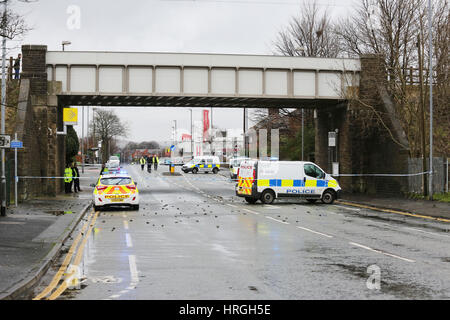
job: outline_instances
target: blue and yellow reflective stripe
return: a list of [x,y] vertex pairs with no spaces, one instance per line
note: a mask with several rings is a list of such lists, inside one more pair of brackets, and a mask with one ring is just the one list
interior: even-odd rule
[[306,184],[304,180],[282,179],[257,179],[257,187],[337,187],[338,185],[336,180],[306,180]]
[[[220,166],[221,165],[212,164],[212,165],[210,164],[208,165],[207,166],[206,164],[206,168],[212,168],[216,167],[219,168]],[[201,165],[198,164],[191,167],[195,167],[200,168],[205,168],[205,166],[205,165]]]

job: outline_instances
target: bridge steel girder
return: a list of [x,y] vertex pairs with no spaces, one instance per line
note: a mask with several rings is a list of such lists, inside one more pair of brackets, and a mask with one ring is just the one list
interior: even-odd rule
[[[214,104],[215,107],[229,107],[233,105],[249,108],[274,108],[285,107],[289,108],[310,107],[327,105],[331,102],[345,100],[344,93],[349,86],[359,86],[360,59],[342,59],[254,55],[157,53],[109,52],[74,52],[70,51],[58,52],[46,52],[46,67],[49,81],[62,81],[61,100],[70,105],[94,105],[97,96],[105,97],[109,105],[120,106],[127,106],[133,97],[152,97],[140,106],[150,106],[157,101],[159,105],[170,106],[172,97],[181,105],[192,106],[189,101],[205,105]],[[231,98],[236,102],[231,104]]]

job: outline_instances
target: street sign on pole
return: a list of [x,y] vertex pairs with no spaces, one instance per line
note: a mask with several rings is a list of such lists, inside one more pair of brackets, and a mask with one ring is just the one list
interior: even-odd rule
[[10,142],[10,148],[15,149],[19,149],[23,148],[23,142],[21,141],[14,140]]
[[77,125],[78,121],[78,109],[76,108],[64,108],[63,111],[63,121],[65,125]]
[[9,135],[7,135],[1,134],[0,137],[0,148],[10,148],[10,143],[12,142],[10,142],[11,140]]

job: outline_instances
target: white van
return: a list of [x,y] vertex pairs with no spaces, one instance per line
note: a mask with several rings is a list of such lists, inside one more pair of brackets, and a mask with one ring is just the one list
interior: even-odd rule
[[199,172],[203,172],[205,173],[212,172],[215,174],[219,173],[220,168],[220,161],[219,157],[215,156],[198,156],[182,166],[182,171],[186,173],[191,172],[195,174]]
[[320,199],[323,203],[330,204],[340,196],[341,189],[337,181],[315,164],[311,162],[291,161],[263,161],[249,160],[241,163],[238,174],[238,181],[235,188],[237,196],[244,197],[247,202],[253,204],[260,200],[266,204],[271,204],[276,198],[285,197],[298,197],[313,203]]
[[238,169],[239,169],[241,162],[245,161],[246,160],[250,160],[250,158],[246,157],[234,157],[236,158],[231,158],[229,161],[230,177],[232,180],[236,180],[237,178]]

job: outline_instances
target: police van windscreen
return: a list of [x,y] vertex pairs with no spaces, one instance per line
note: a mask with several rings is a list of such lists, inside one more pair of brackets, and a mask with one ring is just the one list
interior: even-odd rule
[[101,180],[101,184],[106,185],[124,185],[131,184],[131,178],[125,177],[114,177],[112,178],[102,178]]

